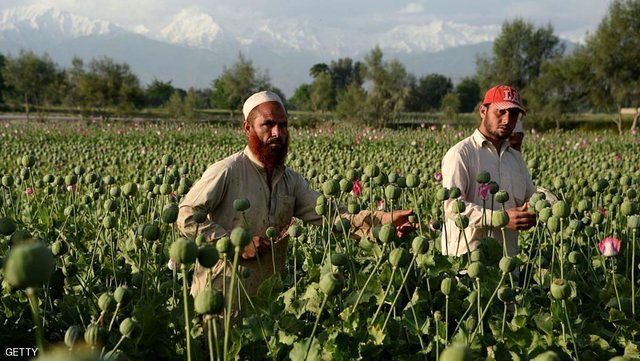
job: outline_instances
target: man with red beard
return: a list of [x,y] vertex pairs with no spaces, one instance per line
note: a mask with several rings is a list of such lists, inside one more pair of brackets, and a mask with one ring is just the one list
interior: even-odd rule
[[[233,228],[241,226],[249,230],[253,237],[252,241],[241,253],[241,265],[250,269],[252,274],[242,282],[249,294],[253,294],[263,280],[271,276],[274,262],[277,270],[283,270],[286,261],[287,245],[286,231],[293,217],[299,218],[306,223],[322,224],[322,217],[315,212],[316,200],[320,194],[311,188],[304,177],[285,165],[289,142],[288,121],[283,102],[277,94],[269,91],[263,91],[254,94],[245,101],[243,108],[244,121],[242,126],[248,142],[244,150],[211,165],[193,186],[181,203],[177,224],[182,233],[192,237],[196,234],[196,226],[207,242],[214,242],[230,233]],[[367,231],[373,224],[391,223],[391,213],[377,212],[372,215],[366,210],[352,217],[353,230]],[[208,270],[197,265],[190,294],[195,295],[206,285]],[[412,210],[393,211],[393,222],[402,233],[412,230],[407,218]],[[214,287],[222,288],[222,273],[227,275],[226,283],[231,273],[230,265],[223,273],[224,265],[221,260],[211,271]],[[248,199],[250,206],[243,215],[235,210],[233,202],[238,199]],[[199,208],[207,213],[207,219],[197,226],[193,219],[193,214]],[[264,235],[269,227],[274,227],[280,235],[274,244]]]

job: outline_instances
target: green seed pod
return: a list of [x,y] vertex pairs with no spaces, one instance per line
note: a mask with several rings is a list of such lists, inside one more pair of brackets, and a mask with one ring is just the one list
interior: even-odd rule
[[552,215],[556,217],[562,219],[568,218],[570,214],[570,207],[566,202],[562,201],[557,201],[552,207]]
[[627,217],[627,228],[631,229],[636,230],[640,228],[640,215],[632,215]]
[[158,193],[163,195],[167,195],[171,193],[173,191],[172,186],[171,184],[163,184],[159,186],[159,191]]
[[270,239],[274,239],[277,235],[277,230],[274,228],[276,227],[268,227],[266,231],[266,237]]
[[154,241],[159,239],[160,235],[160,229],[157,225],[153,224],[145,224],[143,228],[143,238],[149,241]]
[[359,203],[355,201],[350,201],[347,206],[347,210],[349,214],[356,214],[360,212],[361,208]]
[[442,228],[442,224],[440,220],[433,220],[431,224],[431,227],[435,230],[440,230]]
[[65,185],[73,185],[77,184],[77,176],[74,174],[70,174],[72,175],[67,175],[65,178]]
[[585,235],[589,236],[590,237],[594,235],[595,235],[595,228],[591,226],[586,226],[584,230]]
[[61,256],[65,254],[68,250],[68,246],[67,246],[66,242],[62,241],[63,240],[59,240],[55,242],[54,242],[51,247],[52,254],[55,256]]
[[18,228],[15,231],[11,236],[10,241],[11,239],[11,244],[16,245],[22,243],[24,243],[33,239],[32,235],[27,230]]
[[178,205],[174,203],[170,203],[164,207],[162,214],[162,221],[166,224],[171,224],[175,222],[176,222],[178,216],[179,210]]
[[449,189],[449,199],[455,199],[461,196],[461,190],[457,187],[453,187]]
[[477,324],[477,318],[472,315],[465,320],[465,326],[467,330],[473,330],[476,328]]
[[80,336],[82,332],[82,330],[80,326],[76,325],[71,325],[67,330],[64,337],[64,342],[67,347],[71,349],[73,348],[76,341]]
[[210,287],[206,287],[196,295],[194,302],[194,309],[196,313],[206,315],[214,315],[219,314],[223,311],[224,305],[224,298],[222,292],[214,288]]
[[337,273],[326,273],[321,277],[319,285],[323,293],[328,297],[332,297],[340,293],[345,284],[344,278],[341,274]]
[[580,256],[579,252],[575,251],[573,251],[568,254],[568,262],[574,265],[578,264]]
[[126,285],[122,285],[122,286],[117,287],[115,291],[114,292],[114,300],[119,304],[124,305],[128,303],[131,298],[133,294],[131,290]]
[[551,289],[550,287],[552,297],[557,300],[562,300],[568,298],[571,294],[571,288],[568,283],[561,279],[555,279],[551,284]]
[[99,297],[98,301],[98,305],[99,307],[102,312],[107,312],[112,310],[115,308],[115,304],[113,296],[110,294],[105,292]]
[[486,171],[480,171],[476,176],[476,182],[483,184],[484,184],[488,183],[491,179],[490,174]]
[[440,358],[441,361],[472,361],[473,357],[471,352],[469,348],[465,345],[460,343],[455,343],[457,344],[452,344],[445,348],[445,350],[441,353]]
[[341,179],[339,183],[340,192],[345,193],[351,192],[353,188],[353,182],[347,179]]
[[62,271],[64,276],[70,278],[74,276],[78,273],[78,268],[76,264],[71,262],[66,262],[66,266],[63,266]]
[[242,227],[237,227],[232,230],[230,236],[231,244],[235,247],[241,249],[248,245],[251,241],[251,234],[246,230]]
[[550,207],[548,207],[539,211],[539,219],[543,222],[548,222],[548,220],[552,215],[552,211]]
[[440,287],[441,292],[446,296],[449,296],[452,290],[453,280],[450,278],[447,277],[442,279]]
[[599,212],[593,212],[591,215],[591,223],[595,225],[601,224],[604,220],[604,219],[603,215]]
[[478,262],[483,260],[484,258],[482,251],[480,249],[476,249],[470,253],[470,258],[471,262]]
[[342,253],[334,253],[332,254],[331,255],[331,261],[332,265],[340,267],[341,266],[346,266],[348,263],[348,257],[346,254]]
[[210,244],[206,244],[199,248],[197,256],[198,263],[202,266],[206,268],[210,268],[214,267],[217,263],[219,259],[219,255],[218,251],[215,246]]
[[381,242],[386,243],[391,242],[395,238],[396,232],[394,225],[390,224],[384,224],[380,229],[378,234],[378,238]]
[[244,279],[246,279],[250,277],[251,273],[251,269],[247,267],[240,265],[238,265],[238,274]]
[[498,193],[499,191],[499,185],[494,181],[490,181],[489,184],[491,186],[490,190],[490,194],[494,195]]
[[102,223],[104,228],[107,229],[111,229],[115,228],[117,224],[117,220],[114,216],[108,215],[103,218],[103,222]]
[[511,272],[514,271],[517,265],[516,260],[510,257],[502,257],[499,263],[499,267],[502,272],[506,274]]
[[403,248],[399,247],[392,250],[389,255],[389,261],[393,268],[406,267],[409,263],[411,259],[407,250]]
[[221,254],[225,254],[229,253],[232,249],[231,250],[231,245],[229,237],[225,236],[223,237],[222,237],[216,241],[216,248],[220,255]]
[[622,215],[626,216],[634,214],[638,213],[637,212],[637,204],[633,202],[627,200],[621,203],[620,210],[622,214]]
[[21,162],[24,167],[33,167],[35,164],[36,160],[35,156],[31,155],[26,155],[21,158]]
[[170,258],[179,263],[184,265],[188,265],[194,263],[197,257],[198,251],[197,247],[194,241],[184,238],[180,238],[171,244],[169,255],[170,253]]
[[412,250],[415,256],[416,255],[421,255],[427,253],[429,249],[429,242],[427,238],[422,236],[417,236],[413,239],[412,244]]
[[505,203],[509,200],[509,194],[505,191],[499,191],[495,194],[495,198],[494,198],[496,202],[504,204]]
[[380,174],[380,170],[378,166],[376,165],[369,165],[364,168],[364,172],[368,177],[373,178],[379,175]]
[[555,216],[552,216],[546,221],[548,229],[552,232],[558,232],[560,229],[560,220],[559,218]]
[[406,178],[406,186],[410,188],[414,188],[419,186],[420,184],[420,179],[418,175],[414,174],[408,174]]
[[443,188],[438,189],[436,193],[436,199],[441,202],[447,199],[449,199],[449,191],[448,189],[443,187]]
[[466,300],[469,304],[474,304],[477,302],[477,298],[478,294],[477,290],[473,290],[467,295]]
[[500,301],[507,303],[513,302],[515,298],[515,293],[513,289],[507,286],[503,286],[499,288],[497,295]]
[[162,164],[166,167],[170,166],[174,164],[174,159],[172,155],[167,154],[162,157]]
[[315,210],[316,214],[319,215],[324,215],[326,212],[326,206],[323,204],[319,204],[321,205],[316,205]]
[[495,211],[492,216],[491,219],[493,228],[494,227],[501,228],[506,227],[509,223],[509,216],[506,211],[505,211],[499,210],[501,211]]
[[478,262],[473,262],[469,265],[467,269],[468,275],[472,278],[480,278],[484,271],[484,266],[482,262],[476,261]]
[[103,209],[108,212],[114,212],[118,210],[118,205],[119,207],[117,200],[113,199],[107,199],[103,205]]
[[322,187],[323,193],[325,196],[330,197],[338,196],[340,189],[338,182],[332,179],[323,183]]
[[204,209],[198,209],[194,211],[192,215],[193,221],[198,224],[200,224],[204,223],[207,219],[208,214],[207,213]]
[[197,246],[199,247],[203,245],[206,241],[206,239],[205,235],[201,233],[200,235],[199,233],[195,240]]
[[5,236],[9,236],[13,234],[16,230],[16,228],[17,228],[15,223],[11,218],[7,217],[4,217],[0,218],[0,235]]
[[12,248],[7,257],[5,265],[5,279],[12,287],[23,289],[29,287],[38,287],[48,280],[55,270],[55,258],[49,249],[40,242],[26,243],[20,244]]
[[388,185],[385,189],[385,197],[390,200],[396,200],[399,198],[401,194],[401,189],[394,185]]
[[344,218],[338,218],[334,223],[334,231],[340,233],[344,233],[349,234],[351,225],[351,223],[348,219]]
[[582,213],[586,211],[590,211],[591,209],[591,204],[589,200],[587,199],[583,199],[578,203],[577,208],[578,212]]
[[90,346],[95,348],[104,345],[107,337],[107,333],[105,329],[96,323],[91,323],[87,328],[84,334],[84,338],[86,343]]
[[457,215],[455,221],[456,226],[461,229],[465,229],[467,228],[469,224],[469,220],[468,216],[464,215]]
[[466,204],[461,200],[455,200],[452,205],[452,211],[457,214],[463,213],[466,209]]
[[121,323],[119,327],[119,330],[122,336],[129,338],[133,337],[136,332],[137,332],[139,328],[139,324],[138,321],[132,318],[125,318]]
[[126,197],[135,196],[133,195],[137,194],[137,184],[135,183],[133,183],[129,182],[131,183],[126,183],[123,187],[122,192],[123,190],[123,195],[128,196]]
[[289,236],[293,238],[300,237],[298,236],[302,235],[302,227],[296,224],[289,226],[288,232]]
[[244,198],[240,199],[237,199],[233,201],[233,206],[235,210],[239,212],[243,212],[247,211],[250,207],[250,203],[248,199]]

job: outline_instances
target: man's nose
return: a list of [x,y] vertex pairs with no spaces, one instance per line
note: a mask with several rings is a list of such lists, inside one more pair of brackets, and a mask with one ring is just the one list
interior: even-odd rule
[[282,134],[282,128],[278,125],[277,124],[273,126],[271,130],[271,136],[273,137],[277,137],[279,138]]

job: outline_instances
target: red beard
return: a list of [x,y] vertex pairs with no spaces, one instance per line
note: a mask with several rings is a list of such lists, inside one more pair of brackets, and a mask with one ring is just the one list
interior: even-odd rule
[[[248,142],[249,148],[252,152],[265,167],[266,168],[271,170],[280,165],[284,165],[284,162],[287,155],[289,142],[288,137],[286,139],[280,138],[272,138],[267,141],[267,143],[263,143],[261,139],[257,135],[254,129],[252,128],[249,133],[248,138]],[[272,146],[272,144],[277,144],[277,146]]]

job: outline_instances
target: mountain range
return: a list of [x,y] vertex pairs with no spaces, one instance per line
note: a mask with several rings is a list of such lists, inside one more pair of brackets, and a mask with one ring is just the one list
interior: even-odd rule
[[268,72],[273,83],[290,96],[296,87],[311,80],[308,71],[313,64],[345,57],[361,59],[377,44],[381,47],[387,59],[397,58],[414,74],[440,73],[450,77],[455,81],[474,72],[476,55],[491,52],[492,40],[499,31],[499,26],[474,27],[464,24],[441,21],[418,25],[405,24],[375,33],[325,27],[298,19],[276,19],[257,21],[246,27],[223,25],[212,16],[197,8],[183,9],[170,18],[168,23],[152,29],[144,24],[126,27],[106,20],[93,19],[48,6],[34,5],[0,11],[0,52],[17,55],[21,49],[29,49],[39,53],[47,53],[61,66],[68,66],[75,55],[85,59],[108,56],[118,61],[127,62],[145,84],[156,78],[165,81],[171,80],[178,87],[208,87],[226,66],[232,65],[240,51],[260,69]]

